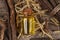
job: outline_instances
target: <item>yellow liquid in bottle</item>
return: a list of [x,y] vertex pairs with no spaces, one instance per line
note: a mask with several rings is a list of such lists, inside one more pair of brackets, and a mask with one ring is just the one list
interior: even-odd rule
[[28,34],[32,35],[36,33],[34,32],[35,28],[35,20],[33,16],[27,16],[29,17],[24,17],[22,22],[23,22],[22,26],[23,24],[23,28],[24,34]]
[[33,34],[32,35],[36,33],[34,32],[35,28],[35,21],[34,17],[30,16],[32,17],[29,17],[29,34]]

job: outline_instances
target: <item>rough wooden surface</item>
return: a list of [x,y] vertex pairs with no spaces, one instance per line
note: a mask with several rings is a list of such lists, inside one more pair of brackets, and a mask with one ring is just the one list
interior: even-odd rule
[[0,20],[0,40],[3,40],[4,38],[4,34],[6,27],[5,22],[2,20]]
[[12,34],[12,39],[10,40],[17,40],[16,34],[16,30],[15,21],[15,13],[14,9],[13,0],[7,0],[9,8],[10,8],[10,24],[11,28],[12,32],[11,30]]
[[[6,30],[4,31],[7,31],[7,36],[8,34],[9,39],[11,39],[11,31],[9,21],[9,12],[8,7],[6,1],[7,0],[0,0],[0,18],[1,18],[6,21],[6,29],[8,29],[8,31]],[[5,33],[5,35],[6,35],[6,34]],[[5,39],[4,38],[4,40],[5,40]]]

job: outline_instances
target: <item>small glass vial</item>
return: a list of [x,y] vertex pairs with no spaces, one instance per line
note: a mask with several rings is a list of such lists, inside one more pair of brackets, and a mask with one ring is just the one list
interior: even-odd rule
[[35,34],[35,30],[34,32],[35,28],[35,19],[33,15],[31,14],[33,13],[31,8],[27,8],[23,10],[23,15],[25,16],[21,19],[23,19],[21,23],[23,31],[24,34],[28,34],[32,35]]

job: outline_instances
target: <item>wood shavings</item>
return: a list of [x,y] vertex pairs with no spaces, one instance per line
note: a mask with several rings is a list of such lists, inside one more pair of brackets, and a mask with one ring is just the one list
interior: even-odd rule
[[[36,20],[39,27],[38,28],[37,27],[35,31],[39,29],[42,31],[43,34],[47,35],[49,38],[54,39],[52,36],[52,35],[49,34],[49,33],[45,32],[45,30],[43,29],[44,27],[43,25],[46,25],[45,23],[46,23],[46,21],[44,21],[44,23],[41,24],[40,22],[38,21],[37,16],[35,16],[35,15],[39,15],[40,17],[46,16],[45,12],[49,10],[42,10],[39,4],[40,4],[35,2],[35,0],[34,1],[33,0],[24,0],[23,2],[18,3],[15,5],[15,9],[17,14],[21,12],[22,13],[22,12],[25,8],[30,8],[36,11],[38,11],[32,15],[34,15]],[[55,23],[55,25],[59,25],[57,24],[59,22],[55,18],[51,18],[51,21]],[[21,3],[26,3],[27,4],[22,7],[22,8],[20,8],[17,5],[20,5]],[[18,39],[21,36],[21,33],[19,34]],[[18,24],[18,22],[20,22],[20,21],[18,21],[18,18],[17,18],[17,21],[18,21],[17,24]],[[20,16],[21,17],[21,15],[20,14],[16,16]],[[31,6],[34,8],[31,8]],[[19,9],[18,11],[17,9]],[[16,9],[16,8],[18,8]],[[33,11],[34,12],[34,11]],[[47,24],[48,25],[48,24]]]
[[53,40],[54,38],[50,35],[44,31],[42,27],[44,26],[42,25],[41,25],[37,18],[36,19],[36,15],[35,18],[40,27],[41,31],[42,29],[43,34],[45,34],[50,38]]
[[59,26],[59,23],[57,19],[53,17],[52,19],[51,17],[51,21],[56,25]]
[[60,31],[54,31],[54,33],[60,33]]

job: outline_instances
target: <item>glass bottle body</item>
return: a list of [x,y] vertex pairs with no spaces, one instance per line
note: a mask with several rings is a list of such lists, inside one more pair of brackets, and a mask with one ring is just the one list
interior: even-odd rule
[[21,23],[23,24],[20,24],[24,26],[22,26],[23,28],[23,32],[24,34],[28,34],[32,35],[36,33],[34,31],[35,29],[35,20],[33,16],[29,16],[25,17],[24,15],[22,22]]

